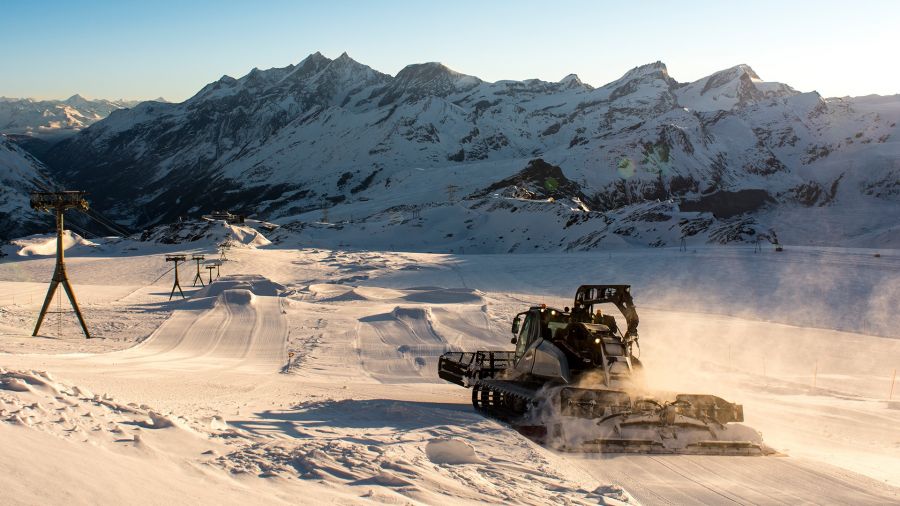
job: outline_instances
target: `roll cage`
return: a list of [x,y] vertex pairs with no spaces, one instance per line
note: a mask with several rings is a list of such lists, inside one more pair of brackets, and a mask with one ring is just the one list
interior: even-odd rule
[[630,285],[582,285],[577,289],[572,313],[582,312],[588,315],[593,315],[595,305],[611,303],[617,307],[626,320],[627,326],[625,336],[636,340],[638,334],[637,329],[639,320],[630,290]]

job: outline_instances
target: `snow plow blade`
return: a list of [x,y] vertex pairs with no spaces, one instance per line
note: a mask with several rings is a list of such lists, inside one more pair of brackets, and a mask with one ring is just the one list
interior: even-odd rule
[[758,432],[737,422],[743,422],[743,410],[741,405],[728,402],[716,396],[699,394],[677,394],[673,401],[666,402],[640,397],[633,399],[625,391],[563,387],[554,396],[560,415],[541,439],[544,443],[561,451],[573,452],[714,455],[749,456],[770,454],[774,452],[764,445]]
[[749,441],[703,441],[687,445],[681,448],[671,448],[660,442],[647,440],[607,439],[597,439],[599,440],[586,441],[576,447],[564,446],[557,448],[562,451],[590,453],[625,453],[648,454],[694,455],[741,456],[760,456],[772,453],[763,445]]
[[[616,390],[564,387],[559,392],[560,411],[563,415],[584,418],[598,418],[636,413],[663,412],[669,418],[679,415],[703,422],[714,422],[724,424],[743,421],[743,405],[728,402],[719,397],[705,394],[677,394],[674,402],[663,403],[647,398],[638,398],[633,401],[627,392]],[[670,419],[668,423],[674,423]]]

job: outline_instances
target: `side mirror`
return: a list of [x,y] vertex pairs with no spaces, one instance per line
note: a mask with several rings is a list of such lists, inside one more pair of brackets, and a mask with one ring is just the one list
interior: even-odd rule
[[520,321],[521,321],[519,316],[516,316],[513,321],[512,324],[511,332],[515,335],[519,334],[520,326]]
[[510,342],[514,345],[517,344],[517,337],[513,337]]

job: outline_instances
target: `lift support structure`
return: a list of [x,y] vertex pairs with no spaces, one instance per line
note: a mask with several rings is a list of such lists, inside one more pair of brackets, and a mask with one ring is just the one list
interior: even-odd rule
[[64,211],[71,209],[87,211],[89,207],[85,191],[62,191],[60,192],[35,192],[31,194],[30,199],[31,208],[36,210],[54,213],[56,218],[57,245],[56,264],[53,276],[44,302],[34,329],[33,336],[37,336],[58,286],[61,284],[72,306],[86,338],[92,338],[79,307],[73,290],[67,276],[65,263],[63,234],[64,230]]

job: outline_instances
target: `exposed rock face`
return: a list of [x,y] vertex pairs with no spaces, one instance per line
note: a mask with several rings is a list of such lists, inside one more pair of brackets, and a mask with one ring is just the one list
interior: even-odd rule
[[737,215],[753,212],[768,203],[774,203],[774,199],[770,196],[766,190],[758,189],[746,189],[733,192],[727,191],[721,191],[701,196],[695,200],[685,200],[680,203],[680,210],[691,212],[707,212],[718,218],[730,218]]
[[[648,202],[675,200],[720,217],[798,206],[841,206],[861,200],[897,204],[897,123],[900,118],[900,99],[824,99],[815,92],[801,93],[786,85],[762,81],[749,66],[739,65],[691,83],[677,83],[660,61],[634,68],[612,83],[593,89],[572,74],[555,83],[536,80],[487,82],[453,71],[438,63],[409,65],[392,78],[343,55],[333,60],[316,53],[289,67],[252,71],[239,79],[224,76],[181,104],[150,102],[118,111],[49,150],[45,160],[60,179],[76,181],[92,192],[94,206],[137,229],[224,208],[265,219],[286,218],[331,206],[333,215],[373,215],[398,206],[430,206],[447,202],[447,187],[458,186],[457,196],[478,195],[497,184],[522,188],[536,198],[575,196],[592,210],[610,212]],[[529,169],[538,158],[540,170],[559,170],[557,190],[549,191]],[[723,196],[763,196],[740,206]],[[720,238],[742,237],[743,233],[726,232]],[[730,232],[747,227],[731,224]]]
[[510,177],[497,182],[481,191],[475,193],[470,197],[475,198],[483,197],[499,191],[504,196],[523,199],[538,200],[568,198],[584,202],[588,200],[581,191],[580,187],[565,176],[560,167],[548,163],[539,158],[530,161],[525,169]]

